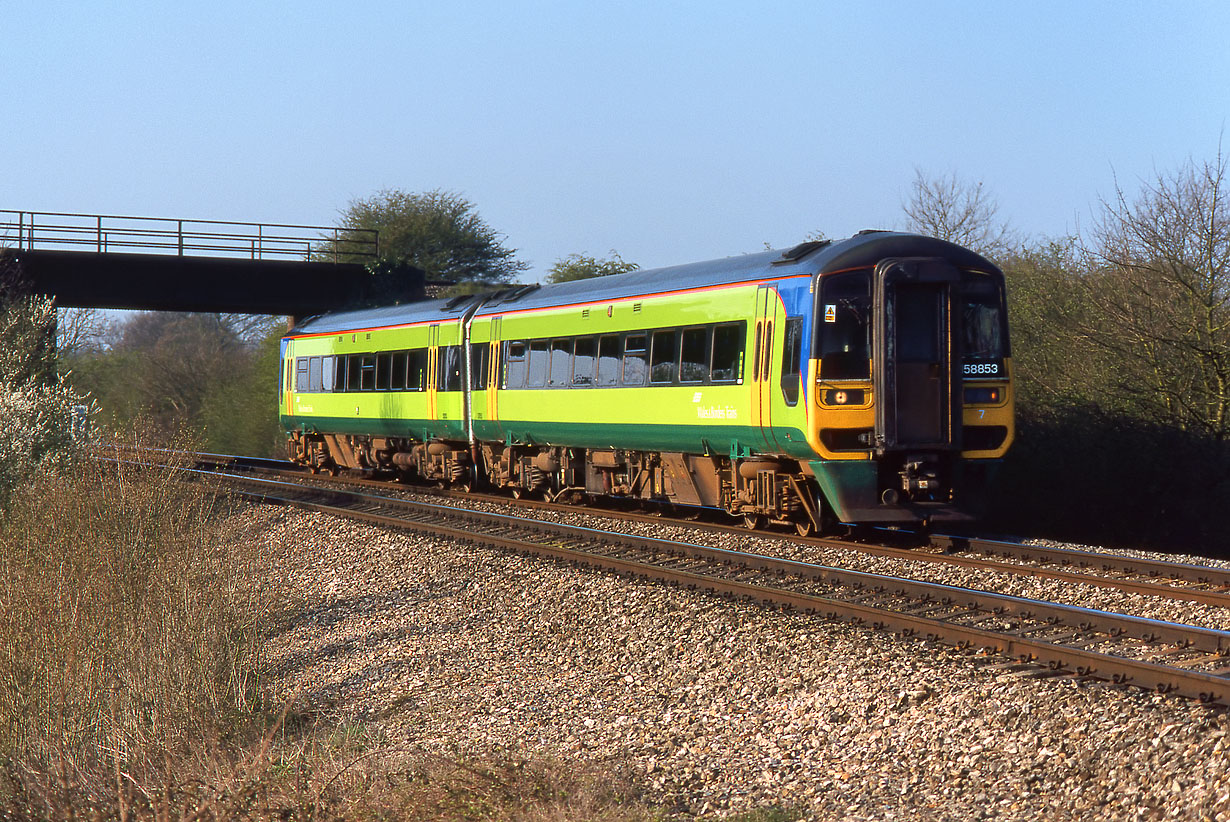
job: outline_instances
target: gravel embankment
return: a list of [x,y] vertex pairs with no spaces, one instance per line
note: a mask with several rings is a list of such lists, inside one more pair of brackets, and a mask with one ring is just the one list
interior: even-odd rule
[[[987,660],[934,645],[696,593],[291,510],[254,506],[235,517],[237,534],[271,549],[270,579],[277,581],[291,610],[266,647],[273,689],[345,719],[376,724],[392,738],[429,752],[563,757],[631,771],[653,800],[684,815],[720,815],[775,804],[793,806],[818,819],[1230,819],[1230,713],[1126,689],[1016,676],[984,667]],[[1225,626],[1226,614],[1217,609],[1169,603],[1123,607],[1134,613]],[[1061,599],[1109,608],[1113,594],[1086,586],[1063,586]],[[874,570],[890,560],[813,555],[806,559]],[[922,563],[894,572],[939,579],[952,571]],[[744,550],[764,550],[757,538],[722,537]],[[988,588],[1002,576],[974,581],[963,570],[964,584]],[[1049,596],[1046,582],[1028,596]]]
[[[464,505],[481,510],[621,532],[703,543],[720,548],[757,553],[878,574],[884,574],[1123,613],[1160,620],[1181,622],[1217,629],[1226,629],[1230,623],[1225,609],[1173,600],[1130,594],[1096,586],[1033,578],[1005,572],[962,568],[924,560],[896,559],[786,540],[763,538],[751,532],[731,534],[709,534],[666,524],[648,524],[580,512],[563,514],[554,511],[529,509],[472,500],[468,501],[450,500],[449,505]],[[1123,554],[1230,568],[1229,562],[1191,556],[1167,555],[1138,551],[1119,551]],[[414,494],[395,487],[395,491],[410,499],[439,504],[439,498]],[[1048,542],[1051,546],[1110,552],[1106,549]]]

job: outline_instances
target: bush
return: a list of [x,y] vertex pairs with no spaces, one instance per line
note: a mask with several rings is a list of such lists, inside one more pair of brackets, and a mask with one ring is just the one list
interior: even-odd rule
[[0,308],[0,509],[17,486],[28,478],[63,468],[74,455],[74,427],[81,418],[75,411],[82,401],[56,374],[53,341],[55,310],[49,299],[16,299]]
[[203,819],[386,819],[393,818],[642,820],[653,816],[626,781],[574,762],[440,757],[415,748],[393,745],[369,728],[335,722],[261,699],[260,646],[277,615],[261,547],[225,537],[228,509],[211,485],[177,478],[154,466],[124,463],[102,470],[84,461],[58,477],[44,475],[15,491],[9,511],[0,516],[0,813],[5,818]]
[[1066,407],[1023,407],[1018,410],[1017,441],[1005,459],[1003,471],[991,493],[992,505],[984,525],[1006,532],[1136,548],[1150,547],[1214,556],[1230,556],[1230,541],[1218,513],[1230,509],[1230,480],[1225,467],[1230,461],[1228,444],[1169,426],[1083,404]]
[[119,463],[100,476],[98,466],[82,464],[55,477],[43,475],[13,493],[0,538],[0,638],[0,754],[25,763],[88,763],[105,751],[119,763],[152,748],[171,752],[217,728],[216,718],[252,710],[257,690],[257,627],[263,608],[254,556],[244,556],[211,533],[218,505],[211,488],[168,477],[157,468]]

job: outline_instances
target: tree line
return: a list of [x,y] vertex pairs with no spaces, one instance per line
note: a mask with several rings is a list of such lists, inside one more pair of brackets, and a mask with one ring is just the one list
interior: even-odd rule
[[1000,217],[996,202],[980,184],[918,175],[904,209],[912,229],[973,247],[998,262],[1006,274],[1018,403],[1018,439],[1005,464],[990,522],[1008,531],[1102,542],[1230,553],[1222,512],[1230,509],[1230,211],[1227,206],[1227,159],[1220,153],[1210,161],[1189,161],[1175,170],[1158,172],[1134,194],[1119,188],[1101,204],[1086,234],[1023,242]]
[[[1230,219],[1226,203],[1226,159],[1219,153],[1212,161],[1191,161],[1176,170],[1158,173],[1135,194],[1119,189],[1103,203],[1085,235],[1025,240],[1019,237],[987,188],[954,175],[917,174],[902,210],[906,228],[968,246],[997,262],[1006,273],[1017,393],[1018,438],[1004,465],[987,524],[1005,532],[1134,545],[1230,550],[1217,514],[1230,508]],[[95,398],[102,418],[118,423],[142,417],[167,430],[186,425],[203,432],[204,446],[217,451],[256,454],[280,453],[281,436],[275,416],[278,340],[285,328],[282,319],[228,315],[137,314],[118,323],[102,323],[98,312],[60,314],[61,366],[74,388]],[[442,190],[419,193],[389,190],[350,203],[338,216],[341,229],[379,229],[382,256],[371,268],[374,276],[395,276],[408,269],[422,270],[443,294],[471,293],[513,282],[529,268],[463,196]],[[612,250],[606,258],[573,252],[556,260],[544,278],[551,283],[621,273],[638,267]]]

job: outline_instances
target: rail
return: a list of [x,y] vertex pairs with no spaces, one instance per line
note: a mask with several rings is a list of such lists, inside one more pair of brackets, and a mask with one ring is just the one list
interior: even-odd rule
[[210,256],[259,260],[282,259],[334,262],[375,259],[379,254],[379,238],[377,230],[304,225],[46,212],[0,210],[0,249],[7,247],[23,251],[44,250],[95,252],[99,254],[129,252],[184,256]]
[[240,465],[245,459],[214,455],[195,462],[215,467],[212,471],[175,466],[188,474],[219,479],[240,495],[351,518],[373,524],[412,529],[500,549],[543,556],[598,569],[756,600],[762,603],[914,637],[924,637],[1008,660],[992,667],[1010,666],[1034,675],[1105,681],[1185,696],[1207,704],[1230,705],[1230,631],[1220,630],[980,590],[640,535],[577,526],[302,483],[303,476],[286,481],[255,476]]
[[899,577],[888,576],[713,547],[380,496],[227,473],[200,472],[224,481],[241,495],[393,527],[408,528],[504,550],[538,555],[607,571],[746,598],[766,604],[897,633],[905,637],[929,638],[964,649],[988,651],[1041,674],[1107,681],[1222,705],[1230,704],[1230,632]]

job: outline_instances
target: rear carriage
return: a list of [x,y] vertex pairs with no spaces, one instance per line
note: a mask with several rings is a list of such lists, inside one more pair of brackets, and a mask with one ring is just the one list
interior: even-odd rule
[[723,509],[753,527],[771,520],[809,533],[835,522],[897,524],[963,519],[977,507],[979,493],[1013,438],[1012,396],[1002,274],[990,262],[964,248],[914,235],[871,231],[843,241],[806,243],[788,250],[562,284],[511,288],[491,295],[317,317],[296,327],[284,340],[281,415],[294,460],[321,469],[363,469],[568,498],[605,495]]

